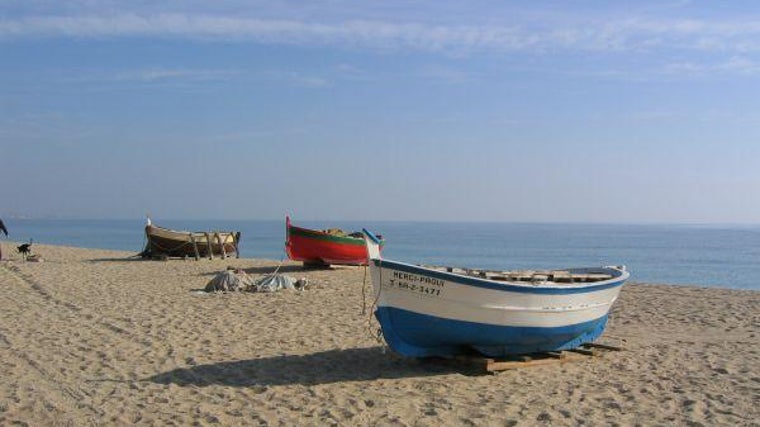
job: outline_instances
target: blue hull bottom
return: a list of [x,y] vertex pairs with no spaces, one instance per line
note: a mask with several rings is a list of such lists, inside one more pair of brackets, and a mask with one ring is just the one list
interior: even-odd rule
[[603,332],[607,322],[607,315],[595,320],[579,324],[556,327],[535,327],[499,326],[440,318],[391,307],[378,307],[375,314],[381,325],[385,340],[392,349],[402,355],[410,357],[451,356],[471,354],[475,351],[489,357],[503,357],[512,355],[573,349],[597,339]]

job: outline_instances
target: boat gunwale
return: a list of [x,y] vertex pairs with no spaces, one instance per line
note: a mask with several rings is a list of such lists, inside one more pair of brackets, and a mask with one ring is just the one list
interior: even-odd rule
[[610,267],[590,267],[584,269],[595,270],[604,269],[616,272],[617,276],[606,280],[595,282],[559,284],[533,283],[525,283],[510,281],[500,281],[440,271],[407,263],[379,258],[371,259],[372,265],[378,268],[387,267],[408,273],[426,276],[468,286],[490,289],[499,291],[542,294],[564,294],[587,293],[599,291],[623,285],[630,276],[630,272]]
[[[148,234],[157,235],[150,232],[155,229],[160,232],[164,232],[168,233],[175,234],[179,237],[189,237],[191,234],[196,237],[204,237],[208,234],[213,236],[214,234],[218,234],[224,238],[233,236],[237,233],[233,231],[216,231],[214,230],[206,232],[202,231],[182,231],[176,230],[154,225],[150,224],[145,227]],[[160,236],[160,237],[169,238],[169,237]]]

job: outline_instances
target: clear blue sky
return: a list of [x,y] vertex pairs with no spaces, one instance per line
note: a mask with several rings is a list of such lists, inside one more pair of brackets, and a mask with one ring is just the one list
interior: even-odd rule
[[75,218],[140,218],[148,211],[156,218],[276,219],[289,212],[298,219],[387,220],[651,222],[760,222],[760,5],[753,1],[577,1],[356,2],[180,1],[0,0],[0,215]]

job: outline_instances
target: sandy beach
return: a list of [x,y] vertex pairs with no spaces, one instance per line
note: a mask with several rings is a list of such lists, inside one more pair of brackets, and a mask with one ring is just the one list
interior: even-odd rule
[[232,265],[256,276],[273,271],[280,261],[244,259],[142,261],[131,253],[34,244],[44,263],[23,262],[3,241],[4,259],[0,264],[0,379],[0,425],[380,425],[419,426],[462,425],[760,425],[760,292],[634,283],[625,285],[602,342],[623,345],[625,350],[581,361],[486,374],[461,363],[404,359],[391,353],[373,335],[378,325],[362,312],[364,267],[339,267],[328,270],[303,270],[299,264],[285,262],[281,271],[296,278],[307,277],[311,286],[303,292],[253,293],[203,293],[202,288],[218,272]]

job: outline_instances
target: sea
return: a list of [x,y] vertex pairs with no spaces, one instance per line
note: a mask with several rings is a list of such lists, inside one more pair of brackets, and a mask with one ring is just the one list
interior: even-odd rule
[[[386,238],[383,257],[409,263],[502,270],[519,269],[549,269],[590,266],[625,265],[631,273],[631,281],[664,284],[760,290],[760,225],[589,224],[566,223],[515,223],[296,221],[296,225],[316,229],[333,228],[354,231],[366,228]],[[38,243],[140,252],[145,245],[144,220],[72,220],[4,219],[10,235],[7,239],[17,242],[32,240]],[[284,259],[285,220],[160,220],[157,225],[179,230],[229,230],[242,232],[240,247],[242,258]]]

